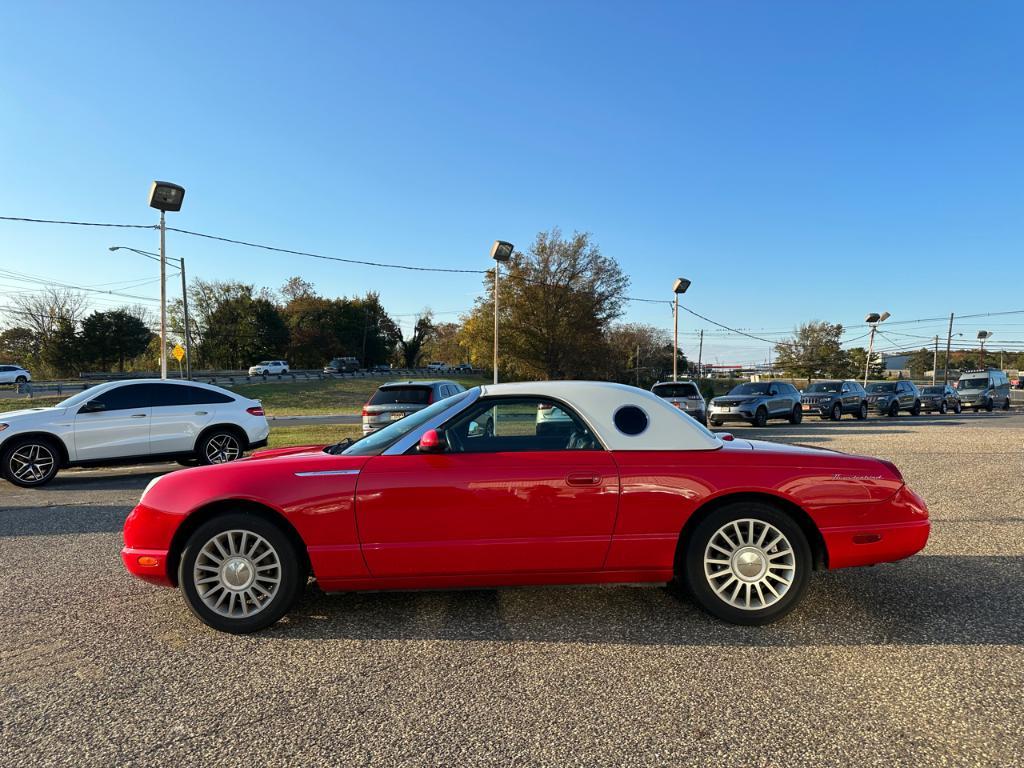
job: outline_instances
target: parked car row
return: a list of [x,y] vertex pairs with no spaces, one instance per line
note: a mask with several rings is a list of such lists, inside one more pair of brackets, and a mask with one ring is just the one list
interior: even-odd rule
[[737,385],[726,395],[713,398],[707,404],[694,381],[659,382],[652,387],[652,392],[707,426],[719,427],[727,422],[743,421],[759,427],[765,426],[769,420],[778,419],[799,425],[805,415],[815,415],[824,420],[839,421],[845,414],[859,420],[866,419],[870,413],[892,417],[904,412],[916,416],[923,412],[946,414],[951,411],[959,415],[965,407],[977,411],[1010,408],[1010,383],[1005,373],[996,369],[964,371],[955,387],[947,384],[920,387],[907,380],[871,382],[866,388],[854,380],[818,381],[801,391],[787,382],[754,382]]

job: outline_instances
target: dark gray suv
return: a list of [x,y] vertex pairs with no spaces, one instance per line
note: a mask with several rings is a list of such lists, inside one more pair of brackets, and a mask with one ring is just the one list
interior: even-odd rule
[[736,386],[727,395],[714,398],[710,401],[709,422],[712,426],[720,426],[727,421],[746,421],[755,426],[764,427],[769,419],[785,419],[794,425],[802,422],[802,412],[800,392],[790,384],[782,382],[756,382]]
[[840,420],[843,414],[850,414],[859,419],[867,419],[868,411],[867,396],[862,386],[854,380],[840,381],[830,381],[816,382],[803,391],[801,398],[802,407],[805,413],[816,413],[822,419]]
[[920,388],[922,409],[928,412],[937,411],[943,415],[950,410],[957,414],[962,412],[962,404],[958,393],[950,384],[944,385],[933,385]]
[[678,381],[674,382],[660,382],[653,385],[651,391],[659,397],[666,400],[679,409],[703,424],[707,425],[707,406],[695,382],[691,381]]
[[912,382],[902,381],[874,382],[868,385],[866,389],[869,408],[882,415],[897,416],[901,410],[909,412],[913,416],[919,415],[921,411],[921,399],[919,390]]

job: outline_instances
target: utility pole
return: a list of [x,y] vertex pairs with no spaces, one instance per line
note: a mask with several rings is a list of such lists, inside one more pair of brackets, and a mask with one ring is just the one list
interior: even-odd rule
[[952,330],[954,319],[954,313],[950,314],[947,338],[947,343],[944,370],[944,384],[948,384],[948,378],[950,357]]
[[699,333],[699,341],[698,364],[698,374],[697,372],[698,381],[703,377],[702,360],[703,332],[702,328]]
[[674,308],[673,312],[674,320],[674,332],[673,355],[673,382],[677,382],[678,353],[678,321],[679,303],[678,294],[676,294],[674,298]]
[[165,240],[165,212],[161,209],[159,226],[160,232],[160,341],[161,365],[161,379],[167,379],[166,320],[166,263]]
[[933,370],[932,381],[932,385],[936,384],[937,370],[937,364],[938,344],[939,338],[937,334],[934,338]]
[[188,302],[186,283],[185,263],[183,258],[179,259],[182,292],[184,323],[185,349],[185,367],[187,380],[191,380],[191,344]]

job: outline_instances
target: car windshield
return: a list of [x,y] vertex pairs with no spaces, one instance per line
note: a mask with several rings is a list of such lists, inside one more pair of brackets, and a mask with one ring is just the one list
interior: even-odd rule
[[469,390],[454,396],[437,402],[429,406],[364,437],[354,443],[343,451],[341,455],[355,455],[359,456],[378,455],[404,436],[416,430],[439,414],[465,400],[473,390]]
[[403,404],[426,405],[430,402],[431,388],[424,386],[414,386],[412,387],[382,387],[376,391],[369,401],[368,405],[380,405]]
[[935,395],[936,394],[943,394],[945,390],[943,386],[928,386],[923,388],[922,389],[922,393],[925,394]]
[[892,393],[896,391],[896,383],[880,383],[873,383],[868,386],[866,391],[870,393]]
[[673,397],[682,398],[698,397],[699,393],[695,385],[691,383],[673,383],[669,384],[659,384],[654,386],[653,393],[660,397],[665,398]]
[[810,387],[805,391],[812,393],[839,393],[841,390],[841,382],[817,382]]
[[988,378],[977,377],[975,378],[965,379],[961,379],[958,384],[958,388],[966,390],[975,389],[982,389],[988,387]]
[[736,386],[730,391],[729,395],[767,395],[769,390],[770,384],[766,383],[749,383]]
[[272,363],[272,361],[261,361],[257,364],[260,365],[271,365]]

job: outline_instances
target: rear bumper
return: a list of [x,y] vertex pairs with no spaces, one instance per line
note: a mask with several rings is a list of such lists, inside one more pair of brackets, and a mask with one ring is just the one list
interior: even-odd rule
[[878,513],[871,516],[880,519],[875,525],[869,522],[848,526],[821,529],[828,554],[828,565],[830,569],[869,565],[900,560],[915,554],[925,548],[930,532],[930,525],[927,508],[923,500],[907,487],[903,486],[892,499],[880,506]]
[[168,550],[137,549],[125,546],[121,551],[121,558],[127,570],[136,577],[148,582],[163,586],[174,586],[168,575],[167,566]]
[[250,441],[248,446],[248,450],[254,450],[268,446],[268,437],[263,438],[255,441]]

